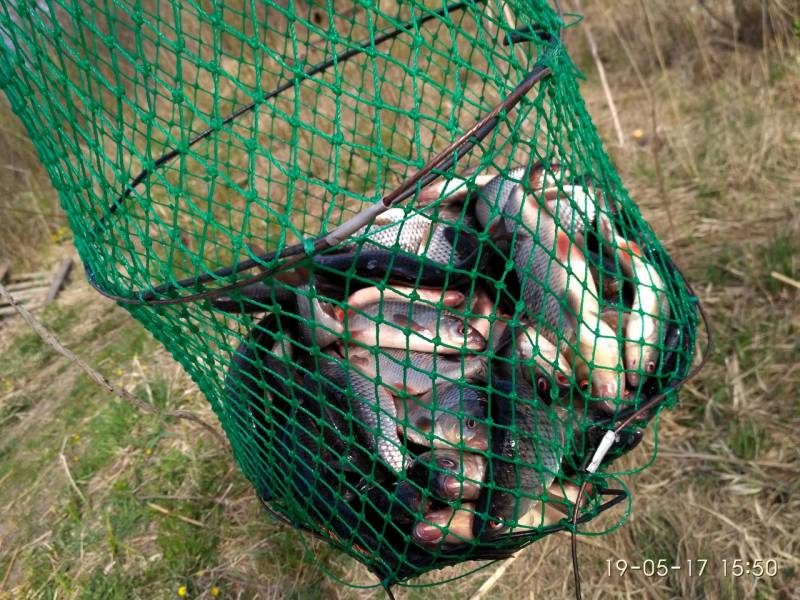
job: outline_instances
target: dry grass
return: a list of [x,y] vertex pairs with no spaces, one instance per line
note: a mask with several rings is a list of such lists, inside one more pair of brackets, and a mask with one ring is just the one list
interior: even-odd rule
[[[628,139],[624,148],[610,147],[623,179],[646,216],[691,280],[713,316],[717,348],[706,370],[682,392],[680,406],[659,418],[657,459],[646,471],[624,479],[633,494],[632,513],[624,527],[608,535],[580,539],[584,597],[624,596],[634,598],[793,598],[800,587],[800,544],[794,528],[800,516],[800,455],[796,441],[800,418],[800,323],[797,308],[800,291],[770,275],[773,271],[800,281],[800,175],[795,167],[800,145],[800,93],[797,39],[785,25],[800,17],[796,2],[751,3],[766,8],[767,48],[758,43],[759,34],[728,25],[751,4],[683,1],[662,6],[636,0],[616,0],[613,4],[585,3]],[[129,411],[97,390],[16,322],[3,328],[0,340],[0,597],[172,598],[186,584],[192,597],[209,598],[212,586],[221,587],[223,597],[267,598],[308,597],[367,598],[381,593],[340,587],[306,559],[294,533],[265,519],[245,481],[209,435],[186,423],[164,423]],[[124,311],[99,301],[82,283],[74,283],[58,305],[44,314],[46,324],[97,367],[163,408],[210,412],[192,383]],[[553,535],[523,552],[486,597],[570,597],[572,589],[567,537]],[[5,110],[0,132],[10,143],[0,165],[3,209],[30,209],[29,194],[35,194],[41,212],[53,210],[54,197],[32,152]],[[27,219],[4,212],[0,221],[1,255],[33,261],[50,259],[53,220]],[[589,77],[583,92],[605,140],[614,139],[605,101],[579,30],[568,31],[567,44]],[[363,568],[310,540],[309,544],[324,567],[346,580],[372,583]],[[772,578],[722,576],[723,560],[777,559],[780,573]],[[608,575],[608,560],[640,564],[647,558],[685,566],[666,577],[648,577],[639,572]],[[476,590],[495,567],[436,591],[399,591],[399,597],[463,598]],[[646,464],[656,444],[652,435],[619,466],[628,469]],[[703,576],[688,576],[685,561],[709,560]],[[63,446],[71,474],[86,502],[72,489],[58,456]],[[593,527],[611,526],[624,512],[618,509]],[[434,577],[467,571],[467,567],[438,573]]]

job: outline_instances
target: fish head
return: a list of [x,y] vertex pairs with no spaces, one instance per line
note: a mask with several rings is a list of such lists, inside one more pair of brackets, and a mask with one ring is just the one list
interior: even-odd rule
[[455,446],[464,446],[473,450],[488,451],[488,427],[478,416],[469,414],[454,412],[456,413],[440,413],[436,418],[434,435]]
[[434,485],[435,491],[442,497],[449,500],[474,500],[478,498],[486,467],[486,459],[482,456],[466,452],[450,451],[439,449],[436,453],[436,467],[440,470],[436,473]]
[[624,382],[621,381],[621,374],[615,370],[595,367],[591,372],[591,392],[594,397],[613,400],[617,400],[621,390],[624,394]]
[[472,325],[464,318],[448,314],[443,314],[439,321],[439,334],[444,344],[455,347],[461,347],[465,345],[468,350],[482,352],[486,347],[487,343],[486,339],[477,328]]
[[429,546],[438,544],[442,542],[451,543],[460,543],[472,539],[472,528],[474,513],[469,509],[470,505],[465,503],[462,509],[455,510],[449,507],[429,512],[425,515],[424,519],[416,524],[413,530],[412,537],[420,544]]

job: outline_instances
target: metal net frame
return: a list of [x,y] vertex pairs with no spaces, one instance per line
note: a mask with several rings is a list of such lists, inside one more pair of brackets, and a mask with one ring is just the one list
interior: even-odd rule
[[699,302],[620,182],[581,99],[577,70],[559,39],[565,18],[544,2],[502,2],[264,3],[116,0],[111,3],[45,0],[36,3],[6,2],[0,9],[0,85],[25,126],[59,194],[90,282],[101,293],[119,302],[161,342],[198,384],[219,418],[240,468],[271,515],[324,539],[366,565],[386,588],[434,569],[470,560],[502,558],[554,531],[575,530],[629,495],[612,463],[639,443],[652,416],[676,401],[678,386],[693,373]]

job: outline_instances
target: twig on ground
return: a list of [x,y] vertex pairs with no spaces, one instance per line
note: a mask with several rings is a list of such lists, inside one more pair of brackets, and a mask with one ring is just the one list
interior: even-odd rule
[[[617,137],[619,146],[623,148],[625,141],[618,114],[611,90],[608,83],[605,69],[599,54],[595,40],[587,20],[584,20],[581,26],[588,44],[590,52],[595,63],[608,106]],[[576,0],[576,6],[579,11],[583,12],[581,0]]]
[[505,573],[510,566],[519,558],[522,552],[520,551],[504,561],[470,598],[470,600],[478,600],[486,596],[489,592]]
[[199,424],[212,434],[227,451],[229,447],[224,437],[211,425],[198,416],[188,411],[182,410],[163,412],[156,407],[144,402],[126,390],[114,384],[66,347],[39,321],[23,306],[17,302],[4,286],[0,283],[0,295],[19,314],[41,339],[57,352],[78,366],[94,381],[100,386],[142,411],[159,416],[188,420]]
[[157,504],[153,503],[147,503],[147,506],[152,509],[165,515],[173,517],[187,523],[198,527],[205,528],[206,526],[204,523],[188,517],[174,513],[166,508]]
[[14,552],[9,562],[5,573],[3,578],[0,582],[0,590],[6,589],[4,588],[9,578],[21,549],[18,547]]
[[67,438],[64,438],[59,456],[63,468],[69,483],[80,499],[82,504],[86,505],[88,502],[77,485],[71,473],[64,451],[66,444]]
[[781,282],[794,287],[800,290],[800,281],[798,281],[781,273],[774,271],[773,270],[770,274],[772,278],[773,278]]

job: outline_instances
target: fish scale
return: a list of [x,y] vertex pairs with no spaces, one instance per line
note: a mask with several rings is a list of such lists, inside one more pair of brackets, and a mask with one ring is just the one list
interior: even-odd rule
[[513,253],[513,258],[522,287],[524,304],[532,317],[542,315],[546,323],[552,331],[560,331],[569,323],[562,319],[563,312],[562,301],[566,292],[567,277],[564,267],[554,257],[556,238],[555,222],[541,211],[536,226],[537,240],[520,229],[517,234],[517,239]]
[[473,355],[447,355],[381,348],[379,352],[359,347],[350,347],[346,353],[354,367],[366,376],[373,377],[380,376],[382,382],[398,390],[403,390],[412,395],[421,395],[431,390],[435,383],[450,380],[454,381],[467,380],[486,372],[487,366],[484,357]]
[[407,420],[412,427],[404,428],[404,435],[417,444],[442,448],[457,448],[462,445],[477,450],[487,450],[488,431],[485,423],[486,411],[486,399],[485,394],[474,389],[453,384],[442,384],[424,395],[417,401],[411,398],[405,399],[400,408],[405,408],[405,419],[401,417],[401,421]]
[[493,424],[491,431],[489,475],[495,483],[495,489],[485,488],[481,494],[473,526],[476,537],[482,535],[488,525],[489,532],[498,531],[507,524],[515,522],[529,510],[534,500],[547,489],[560,469],[565,443],[565,434],[559,420],[540,405],[534,390],[527,383],[518,379],[514,382],[498,379],[490,399]]
[[491,217],[492,215],[492,207],[495,207],[497,212],[503,213],[514,190],[520,186],[525,173],[525,168],[520,167],[509,171],[508,176],[498,175],[483,187],[476,203],[475,212],[479,222],[484,228],[489,229],[494,221]]
[[402,472],[405,462],[405,453],[400,446],[396,431],[397,416],[394,401],[385,389],[352,370],[345,371],[342,367],[332,360],[320,358],[321,373],[342,390],[346,390],[348,382],[353,394],[348,398],[352,413],[356,418],[359,429],[361,429],[368,447],[376,451],[390,469],[397,473]]
[[[347,314],[345,324],[352,338],[361,343],[389,348],[455,354],[460,354],[465,346],[468,350],[481,351],[486,348],[486,340],[468,323],[466,318],[422,303],[406,303],[394,301],[384,301]],[[442,342],[438,345],[433,341],[437,336]]]
[[429,218],[420,214],[407,215],[403,208],[390,208],[376,218],[374,222],[360,229],[354,234],[354,238],[364,238],[365,242],[363,247],[392,248],[396,247],[409,253],[416,254],[422,241],[426,237],[431,226],[431,222]]

